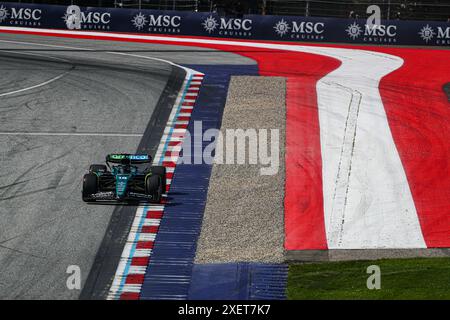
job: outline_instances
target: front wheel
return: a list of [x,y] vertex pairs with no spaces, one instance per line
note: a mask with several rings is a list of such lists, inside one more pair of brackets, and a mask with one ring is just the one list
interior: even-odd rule
[[163,166],[152,166],[150,169],[152,174],[160,176],[161,180],[162,188],[162,192],[165,193],[166,193],[166,168]]
[[83,184],[82,197],[83,201],[88,202],[95,202],[95,200],[90,198],[91,194],[96,194],[98,190],[98,180],[97,175],[93,174],[94,173],[89,173],[84,175],[83,180]]
[[146,179],[146,192],[148,195],[152,195],[152,201],[156,202],[160,202],[161,200],[162,189],[162,185],[160,176],[156,175],[152,175]]

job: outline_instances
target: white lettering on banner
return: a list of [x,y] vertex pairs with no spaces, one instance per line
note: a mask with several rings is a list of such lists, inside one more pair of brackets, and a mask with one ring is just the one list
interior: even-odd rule
[[362,34],[363,36],[361,40],[364,42],[387,43],[397,43],[397,25],[385,25],[381,24],[379,25],[375,25],[365,24],[363,29],[357,22],[353,22],[355,23],[350,24],[345,31],[347,32],[348,36],[354,40],[358,39]]
[[252,27],[252,21],[248,19],[240,20],[242,19],[229,19],[221,18],[221,20],[220,29],[225,30],[241,30],[250,31]]
[[210,34],[216,31],[217,27],[219,35],[234,36],[246,36],[248,37],[252,35],[251,31],[253,27],[252,25],[253,21],[250,19],[220,18],[220,24],[216,19],[216,18],[211,15],[204,20],[202,24],[205,30]]
[[150,21],[149,25],[151,26],[155,26],[162,27],[160,26],[169,27],[167,26],[175,27],[179,27],[180,25],[181,17],[179,16],[173,16],[173,17],[166,15],[160,15],[155,17],[154,15],[150,15]]
[[71,30],[89,29],[90,30],[108,30],[110,29],[109,25],[111,21],[111,13],[107,12],[98,12],[96,11],[82,12],[79,6],[73,5],[67,7],[66,13],[63,18],[65,22],[68,29]]
[[15,8],[11,8],[11,19],[30,20],[30,19],[35,20],[40,20],[42,11],[38,9],[33,10],[28,8],[21,8],[18,10]]
[[297,33],[314,33],[319,34],[323,33],[324,29],[324,23],[303,22],[299,23],[298,25],[296,21],[293,21],[293,25],[292,32]]
[[376,36],[385,37],[383,36],[395,37],[396,35],[396,30],[397,26],[393,25],[372,25],[374,26],[365,25],[365,35],[368,36]]
[[[42,16],[42,10],[40,9],[23,8],[11,7],[9,11],[7,8],[2,5],[0,8],[0,23],[5,21],[11,25],[18,26],[26,26],[33,27],[41,25],[40,21]],[[6,20],[9,18],[9,21]]]
[[180,29],[182,21],[182,16],[160,15],[155,15],[151,14],[147,16],[140,12],[135,15],[131,21],[134,27],[140,31],[144,29],[144,27],[148,26],[147,31],[151,32],[166,33],[180,33]]
[[289,33],[290,34],[290,38],[295,39],[318,40],[323,40],[324,38],[323,34],[325,30],[325,23],[321,22],[309,22],[303,21],[301,22],[293,21],[289,23],[283,19],[282,19],[276,23],[274,27],[276,33],[281,37]]

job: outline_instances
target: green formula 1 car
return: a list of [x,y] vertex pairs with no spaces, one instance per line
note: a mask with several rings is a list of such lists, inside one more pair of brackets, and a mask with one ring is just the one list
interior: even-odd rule
[[162,166],[150,166],[152,159],[150,155],[128,154],[109,154],[106,158],[106,165],[100,164],[94,164],[90,166],[89,173],[84,175],[83,182],[82,198],[84,202],[107,201],[117,201],[121,202],[136,201],[141,201],[157,203],[161,201],[161,196],[166,190],[166,169]]

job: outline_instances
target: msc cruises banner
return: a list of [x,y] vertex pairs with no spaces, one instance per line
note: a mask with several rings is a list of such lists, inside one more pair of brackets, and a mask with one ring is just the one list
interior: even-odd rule
[[370,26],[363,20],[285,16],[271,16],[247,15],[239,18],[229,17],[222,17],[214,13],[202,13],[179,11],[167,11],[105,8],[39,5],[16,3],[0,3],[0,26],[28,27],[58,29],[127,32],[149,34],[180,35],[258,40],[325,42],[369,44],[426,45],[450,46],[450,23],[440,22],[383,20],[380,25]]

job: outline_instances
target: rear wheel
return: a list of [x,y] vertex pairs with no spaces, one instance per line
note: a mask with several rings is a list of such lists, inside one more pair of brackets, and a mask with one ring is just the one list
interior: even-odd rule
[[156,175],[151,175],[153,176],[148,177],[145,182],[146,184],[146,192],[148,195],[152,195],[152,201],[156,202],[160,202],[161,201],[162,187],[161,180],[160,176]]
[[166,168],[163,166],[152,166],[150,169],[153,175],[158,175],[161,179],[162,189],[162,193],[166,193]]
[[89,171],[91,173],[99,172],[104,173],[108,172],[107,171],[107,166],[102,164],[94,164],[90,166]]
[[98,180],[97,176],[93,173],[88,173],[90,174],[85,174],[83,180],[83,186],[82,195],[83,201],[88,202],[93,202],[96,200],[94,200],[89,197],[93,194],[97,193],[98,189]]

